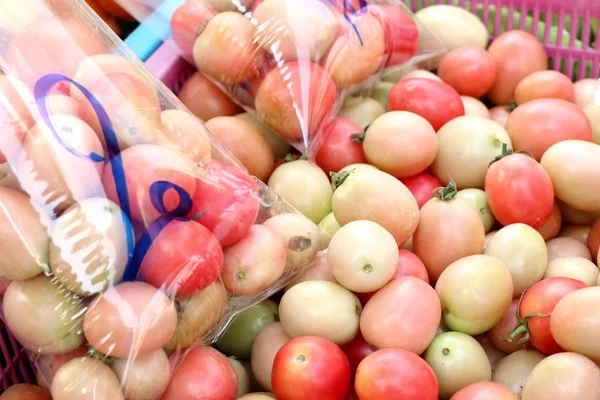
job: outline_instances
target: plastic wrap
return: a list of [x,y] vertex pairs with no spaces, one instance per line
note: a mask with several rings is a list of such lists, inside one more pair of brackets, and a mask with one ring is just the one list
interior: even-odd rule
[[[2,318],[15,336],[30,353],[51,386],[54,399],[120,399],[154,399],[164,390],[184,353],[217,340],[234,315],[278,291],[304,271],[320,247],[319,227],[284,202],[261,182],[250,175],[184,106],[128,52],[123,44],[82,1],[30,0],[25,14],[10,0],[0,0],[0,109],[0,277],[11,280],[2,300]],[[43,29],[48,39],[36,36]]]
[[171,33],[183,56],[213,81],[247,111],[255,114],[261,122],[272,128],[299,150],[313,158],[323,140],[325,127],[336,114],[347,96],[368,96],[384,69],[388,72],[435,57],[445,51],[440,42],[417,21],[407,7],[399,0],[190,0],[165,0],[152,16],[141,22],[152,26],[159,35],[161,25],[157,21],[164,19],[165,11],[182,2],[171,16]]

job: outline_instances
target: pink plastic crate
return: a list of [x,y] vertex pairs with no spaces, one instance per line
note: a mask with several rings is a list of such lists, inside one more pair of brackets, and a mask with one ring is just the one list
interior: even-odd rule
[[[485,25],[493,23],[494,30],[491,38],[506,30],[526,28],[526,18],[521,17],[519,26],[515,26],[513,15],[516,10],[523,16],[529,13],[533,19],[531,33],[538,35],[538,21],[544,21],[543,43],[549,58],[552,70],[561,70],[573,79],[580,79],[586,77],[598,78],[600,74],[600,48],[595,48],[595,43],[600,47],[600,40],[592,36],[592,27],[600,18],[600,0],[404,0],[414,12],[423,7],[436,4],[454,4],[465,8],[475,14],[479,13]],[[148,60],[146,64],[154,74],[177,94],[184,81],[196,70],[183,59],[174,43],[168,39]],[[563,31],[570,19],[570,42],[563,44]],[[558,21],[558,34],[554,40],[551,36],[550,28],[553,20]],[[581,47],[576,47],[576,38],[578,30],[582,32]],[[506,20],[502,20],[502,13],[508,14]]]
[[0,371],[0,394],[9,387],[17,383],[35,383],[35,370],[25,351],[16,340],[5,325],[0,320],[0,365],[2,369]]

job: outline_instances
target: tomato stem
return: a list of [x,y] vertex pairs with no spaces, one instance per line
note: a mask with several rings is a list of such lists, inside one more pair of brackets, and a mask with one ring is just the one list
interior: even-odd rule
[[363,132],[361,133],[355,133],[350,135],[350,140],[351,140],[353,144],[359,145],[363,143],[365,138],[365,133]]
[[340,187],[345,181],[348,178],[352,171],[343,171],[345,172],[337,173],[331,172],[330,175],[332,179],[332,181],[336,189]]
[[447,186],[434,189],[433,194],[437,199],[444,201],[448,201],[453,199],[456,195],[458,191],[455,181],[451,179]]
[[194,214],[190,217],[190,220],[194,220],[194,221],[206,213],[205,209],[204,211],[200,211]]
[[513,110],[517,108],[517,105],[515,99],[511,99],[511,100],[507,106],[506,105],[506,110],[510,112],[515,111]]
[[493,161],[490,162],[489,166],[490,166],[496,162],[508,156],[515,154],[523,154],[535,159],[535,157],[530,153],[526,151],[521,150],[519,151],[515,151],[511,148],[510,148],[506,142],[502,142],[501,154],[496,156]]
[[512,343],[517,337],[523,334],[525,336],[516,343],[520,344],[523,344],[529,341],[530,336],[530,332],[526,323],[521,325],[520,325],[508,336],[507,341]]
[[88,344],[88,355],[91,357],[108,365],[112,364],[114,360],[113,358],[102,353],[96,349],[92,346]]

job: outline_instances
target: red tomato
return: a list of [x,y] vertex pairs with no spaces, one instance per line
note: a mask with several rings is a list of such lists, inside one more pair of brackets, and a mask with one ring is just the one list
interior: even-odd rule
[[449,52],[441,61],[438,70],[438,76],[446,83],[453,87],[459,94],[478,98],[483,96],[490,90],[494,83],[496,78],[496,64],[494,58],[484,49],[473,46],[463,46]]
[[351,384],[351,369],[349,361],[343,351],[334,343],[324,338],[312,336],[306,336],[293,339],[282,346],[275,357],[272,373],[272,380],[273,392],[278,400],[304,400],[308,399],[331,400],[345,400]]
[[160,232],[153,241],[142,263],[140,271],[145,280],[158,288],[163,288],[168,292],[181,296],[190,295],[205,288],[215,281],[223,269],[224,263],[223,251],[216,237],[206,228],[195,221],[171,220]]
[[408,351],[399,349],[383,349],[375,352],[366,357],[359,366],[357,371],[355,385],[356,392],[361,400],[401,399],[406,400],[436,400],[438,396],[438,382],[434,372],[422,358]]
[[413,176],[401,179],[401,181],[411,192],[417,201],[419,208],[420,209],[426,202],[434,197],[433,191],[438,188],[445,185],[435,177],[427,173],[423,172]]
[[38,386],[27,384],[17,384],[10,387],[3,392],[0,396],[0,400],[52,400],[52,396],[50,394],[47,389],[44,389]]
[[[522,325],[519,329],[521,333],[525,331],[529,332],[529,341],[536,349],[545,354],[550,355],[564,351],[552,337],[550,326],[550,314],[560,300],[568,294],[576,290],[588,287],[589,286],[579,280],[563,277],[550,277],[536,283],[527,291],[523,295],[519,308],[519,314]],[[540,315],[547,315],[547,317],[527,317],[535,314]]]
[[523,223],[537,229],[543,226],[553,213],[554,203],[554,191],[551,179],[542,166],[533,158],[524,154],[511,154],[493,163],[488,170],[485,180],[485,190],[488,196],[489,206],[497,220],[504,226],[515,223]]
[[[429,277],[425,266],[418,256],[409,250],[401,249],[399,251],[399,262],[398,267],[390,281],[397,279],[404,276],[413,276],[429,283]],[[358,293],[357,295],[364,306],[367,302],[376,292],[371,292],[369,293]]]
[[322,124],[333,112],[337,96],[336,86],[331,77],[320,65],[308,62],[288,62],[270,71],[262,81],[255,98],[255,109],[260,121],[274,129],[285,138],[298,141],[302,140],[307,135],[316,132]]
[[179,92],[178,96],[182,103],[195,115],[205,121],[207,121],[215,117],[222,116],[233,116],[244,111],[230,99],[227,94],[220,89],[213,82],[200,72],[196,72],[184,83]]
[[203,212],[196,220],[210,230],[224,247],[236,242],[246,235],[257,218],[260,206],[257,184],[249,175],[242,171],[222,164],[212,158],[206,169],[206,175],[196,178],[196,190],[192,198],[193,202],[190,216]]
[[202,2],[187,2],[176,9],[171,18],[171,28],[173,39],[181,51],[184,56],[188,57],[192,56],[194,43],[199,34],[205,25],[218,12],[214,8],[207,4]]
[[188,353],[173,373],[169,386],[161,398],[163,400],[193,400],[197,399],[208,400],[233,400],[237,398],[237,377],[235,369],[226,357],[213,348],[202,346]]
[[465,115],[465,111],[464,106],[459,94],[448,84],[430,79],[422,78],[412,78],[401,80],[394,86],[390,92],[388,100],[388,111],[408,111],[419,115],[426,119],[432,126],[437,131],[447,122],[457,117]]
[[416,54],[419,44],[419,33],[417,25],[411,16],[400,7],[396,5],[379,4],[369,7],[378,19],[384,28],[386,47],[386,54],[390,54],[384,67],[389,67],[402,64],[410,60]]
[[363,149],[362,143],[354,141],[351,135],[363,133],[363,129],[355,123],[347,119],[341,117],[337,117],[330,122],[324,129],[323,133],[324,141],[319,148],[315,161],[320,168],[327,174],[331,172],[337,172],[347,165],[359,163],[367,163]]
[[376,350],[369,344],[368,344],[359,331],[356,337],[351,341],[342,347],[342,349],[346,355],[350,364],[352,373],[352,379],[354,379],[357,369],[362,360]]

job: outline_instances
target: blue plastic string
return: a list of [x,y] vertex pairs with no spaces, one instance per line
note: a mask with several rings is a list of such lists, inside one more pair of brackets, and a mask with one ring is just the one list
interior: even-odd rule
[[[356,25],[353,20],[352,17],[360,16],[365,14],[367,7],[367,0],[358,0],[359,9],[355,9],[349,0],[343,0],[343,10],[339,10],[344,13],[344,17],[352,27],[358,38],[360,42],[361,46],[363,46],[363,41],[357,26]],[[330,3],[338,8],[339,0],[329,0]]]

